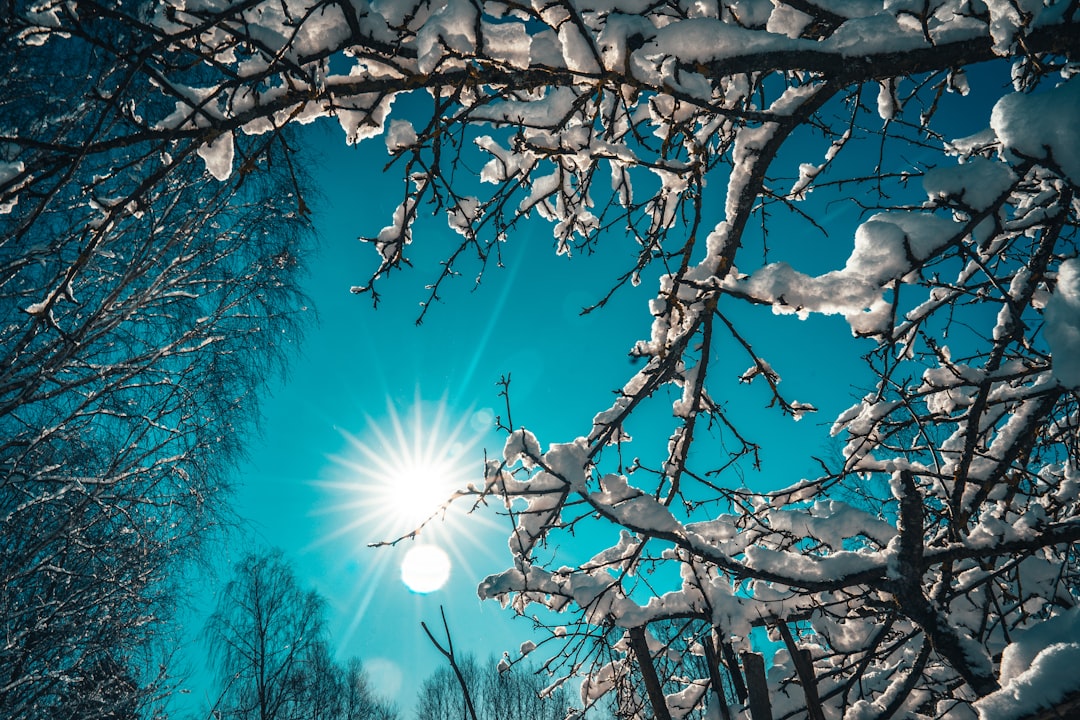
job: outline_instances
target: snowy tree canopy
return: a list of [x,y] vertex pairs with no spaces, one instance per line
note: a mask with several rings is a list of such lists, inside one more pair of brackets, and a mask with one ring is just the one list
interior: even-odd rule
[[[96,205],[95,229],[131,212],[179,159],[196,154],[219,182],[244,182],[266,138],[288,124],[333,118],[350,144],[381,135],[402,182],[401,202],[371,239],[381,262],[356,292],[376,294],[384,275],[406,263],[415,220],[434,208],[461,237],[432,285],[432,297],[470,261],[486,267],[530,215],[551,223],[557,253],[589,252],[601,243],[632,244],[635,260],[598,289],[599,306],[626,284],[657,283],[626,383],[590,425],[544,440],[516,425],[475,493],[501,502],[514,521],[511,568],[482,582],[479,593],[552,620],[553,672],[586,676],[584,701],[615,691],[627,712],[658,717],[749,717],[754,686],[767,682],[773,717],[1025,717],[1080,696],[1080,680],[1054,673],[1080,654],[1076,629],[1080,395],[1080,272],[1076,240],[1080,166],[1077,2],[1024,0],[644,2],[191,1],[126,6],[79,1],[22,5],[5,33],[15,62],[61,43],[83,42],[116,61],[85,97],[79,124],[95,131],[71,141],[70,106],[30,129],[18,123],[18,97],[0,123],[0,207],[19,231],[35,223],[63,169],[94,155],[145,157],[159,162]],[[813,478],[786,477],[781,490],[747,490],[732,469],[783,437],[751,437],[727,397],[739,381],[761,385],[782,424],[811,413],[822,400],[789,398],[778,387],[784,368],[804,361],[805,348],[762,358],[739,320],[746,305],[804,317],[838,315],[862,341],[874,383],[832,426],[843,454]],[[966,97],[976,87],[999,95],[978,119],[980,132],[953,135],[944,105],[969,113]],[[671,428],[661,454],[631,439],[635,419],[663,403]],[[762,678],[750,639],[758,627],[782,647]],[[559,552],[584,538],[604,538],[589,559],[567,562]],[[66,285],[25,310],[45,322]],[[746,357],[742,377],[715,372],[734,356]],[[838,203],[856,211],[848,223],[829,220]],[[818,389],[831,398],[849,391],[845,385]],[[834,257],[834,267],[799,267]]]

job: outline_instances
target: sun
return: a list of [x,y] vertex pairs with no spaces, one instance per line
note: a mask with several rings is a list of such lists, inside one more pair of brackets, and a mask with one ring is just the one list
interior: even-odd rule
[[[497,537],[504,537],[505,527],[481,507],[476,513],[475,487],[483,485],[484,459],[481,443],[493,440],[494,413],[488,408],[451,412],[444,398],[437,402],[423,402],[418,394],[411,405],[402,410],[388,399],[386,412],[378,417],[367,416],[364,429],[358,434],[343,433],[345,444],[341,452],[330,458],[329,478],[316,483],[329,491],[332,498],[322,513],[342,520],[319,539],[319,544],[347,540],[364,564],[364,583],[356,591],[354,619],[344,633],[347,638],[361,626],[368,606],[385,581],[398,581],[419,597],[439,591],[456,577],[466,582],[480,579],[476,563],[499,562]],[[370,545],[384,546],[372,551]]]
[[328,538],[359,530],[365,543],[390,543],[406,537],[447,548],[485,522],[475,517],[464,523],[464,517],[471,508],[469,489],[483,484],[483,456],[479,446],[493,422],[493,415],[489,409],[463,411],[452,423],[445,399],[435,403],[424,403],[418,397],[404,415],[388,400],[386,415],[379,418],[366,417],[366,429],[359,436],[345,433],[346,447],[344,452],[331,458],[336,468],[333,481],[318,483],[334,490],[337,498],[330,511],[348,513],[349,519]]
[[372,488],[383,503],[388,513],[394,516],[403,529],[412,529],[438,514],[459,487],[458,483],[467,475],[463,467],[462,448],[456,445],[449,447],[435,448],[431,451],[397,457],[390,461],[389,466],[380,468],[376,486]]
[[481,455],[478,450],[481,434],[472,429],[470,419],[477,413],[467,412],[457,423],[451,423],[445,401],[426,404],[417,399],[404,418],[389,401],[385,417],[377,419],[366,417],[366,429],[361,436],[346,434],[347,448],[345,454],[332,458],[345,475],[341,480],[330,484],[349,492],[348,509],[356,513],[356,520],[377,535],[376,541],[392,541],[420,530],[439,518],[449,520],[455,509],[450,502],[457,491],[463,490],[482,473]]

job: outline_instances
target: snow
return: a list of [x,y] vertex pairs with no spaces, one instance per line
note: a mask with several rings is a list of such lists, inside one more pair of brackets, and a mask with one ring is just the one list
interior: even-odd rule
[[628,497],[608,492],[610,493],[595,493],[589,496],[593,505],[615,518],[620,525],[647,533],[667,533],[677,531],[681,526],[668,509],[650,495],[639,494]]
[[867,17],[851,19],[846,22],[831,36],[821,44],[827,47],[829,51],[839,52],[846,55],[859,56],[872,52],[900,52],[926,45],[921,31],[903,27],[893,15],[882,13]]
[[[845,540],[862,536],[870,539],[881,547],[885,547],[896,535],[895,527],[866,511],[836,500],[819,500],[806,510],[773,510],[769,516],[770,526],[777,530],[820,541],[833,550],[843,550]],[[794,502],[785,495],[780,496],[781,501]]]
[[384,19],[389,26],[405,26],[407,18],[413,18],[413,26],[425,22],[430,16],[429,4],[418,4],[409,0],[370,0],[370,7]]
[[525,68],[529,66],[530,58],[530,40],[523,25],[519,24],[494,24],[484,21],[482,25],[483,52],[494,60],[503,62],[514,68]]
[[[0,187],[11,182],[20,174],[24,171],[24,165],[21,161],[11,162],[0,161]],[[9,214],[14,208],[19,200],[16,194],[9,199],[0,203],[0,215]]]
[[844,315],[855,333],[876,333],[886,330],[891,307],[884,299],[883,292],[891,282],[904,280],[916,264],[924,261],[952,240],[961,227],[951,220],[927,213],[913,212],[889,212],[874,215],[856,230],[854,248],[843,269],[815,277],[801,273],[784,262],[770,263],[749,276],[729,275],[723,281],[723,288],[772,304],[775,313],[796,314],[804,320],[811,312]]
[[731,5],[731,11],[742,25],[750,27],[761,27],[767,24],[774,9],[774,5],[768,0],[735,0]]
[[1066,697],[1080,692],[1080,673],[1076,672],[1080,664],[1080,608],[1073,609],[1017,633],[1013,642],[1006,647],[1002,656],[1000,676],[1001,689],[976,701],[974,705],[981,720],[1019,720],[1040,710],[1050,708]]
[[[334,112],[342,129],[346,133],[346,143],[352,145],[365,139],[379,136],[385,130],[385,122],[397,94],[367,93],[348,96],[347,100],[339,103]],[[309,118],[313,119],[319,114],[313,111]],[[314,103],[311,107],[318,107]]]
[[1080,387],[1080,258],[1063,261],[1058,271],[1056,289],[1047,302],[1044,312],[1045,324],[1044,333],[1051,352],[1053,376],[1065,387],[1074,388]]
[[733,167],[730,174],[728,184],[728,196],[726,202],[726,214],[729,219],[736,216],[742,189],[750,179],[751,172],[754,166],[754,158],[758,156],[773,136],[779,127],[774,123],[767,123],[759,127],[742,127],[736,135],[735,146],[732,152]]
[[588,456],[589,447],[586,439],[579,437],[572,443],[558,444],[552,445],[544,456],[544,463],[553,473],[569,485],[576,492],[586,492],[586,469],[590,462]]
[[425,22],[417,34],[416,43],[418,56],[417,67],[420,72],[426,74],[431,72],[443,62],[444,58],[456,54],[470,54],[475,51],[476,42],[477,10],[471,3],[448,2]]
[[53,298],[51,297],[46,300],[30,304],[23,309],[25,313],[35,317],[44,316],[48,307],[48,301]]
[[474,225],[480,218],[483,210],[478,198],[470,196],[461,198],[446,210],[448,226],[457,233],[465,237],[471,237]]
[[562,47],[558,37],[552,30],[545,30],[531,35],[529,47],[529,63],[534,66],[563,67],[564,63],[562,53]]
[[604,665],[589,674],[583,682],[581,688],[581,698],[582,704],[588,707],[590,703],[594,702],[600,698],[615,687],[621,673],[621,668],[617,674],[616,670],[621,663],[617,660]]
[[415,197],[410,196],[394,210],[392,224],[382,228],[373,242],[385,261],[391,262],[395,257],[403,252],[403,246],[411,243],[412,238],[409,217],[415,205]]
[[670,713],[670,717],[674,720],[684,718],[702,703],[710,684],[705,680],[697,680],[688,683],[687,687],[678,692],[666,695],[666,700]]
[[643,57],[669,56],[677,57],[684,62],[712,62],[739,55],[787,50],[805,41],[792,40],[770,28],[766,32],[745,29],[720,20],[708,18],[694,18],[671,24],[656,30],[654,38],[639,51]]
[[884,284],[887,280],[903,278],[911,269],[914,263],[924,261],[953,238],[959,227],[949,219],[930,214],[913,212],[889,212],[876,214],[858,228],[855,235],[855,247],[844,268],[844,272],[859,275],[878,284]]
[[975,156],[957,165],[940,167],[928,171],[923,178],[923,187],[931,200],[941,200],[955,198],[965,206],[975,211],[982,211],[989,208],[1009,191],[1016,180],[1016,175],[1007,164],[979,156]]
[[525,577],[523,571],[516,569],[511,569],[489,576],[478,584],[477,594],[480,599],[502,599],[504,605],[508,595],[524,586]]
[[595,73],[601,70],[594,49],[592,38],[584,35],[573,22],[563,22],[558,25],[557,39],[558,50],[561,58],[556,67],[564,67],[572,71],[587,73]]
[[543,176],[534,176],[531,180],[531,189],[529,195],[522,199],[518,207],[518,213],[528,213],[560,189],[563,179],[561,170],[557,170],[549,175]]
[[0,161],[0,184],[5,184],[9,182],[24,171],[24,165],[21,161],[17,162],[6,162]]
[[1038,19],[1039,15],[1043,9],[1043,0],[985,0],[985,4],[990,16],[990,33],[994,43],[994,50],[999,54],[1004,54],[1008,52],[1018,31]]
[[766,28],[768,32],[779,34],[791,39],[797,39],[812,19],[809,15],[783,3],[775,3],[774,8],[767,21]]
[[896,94],[896,83],[895,79],[888,79],[879,82],[879,90],[877,100],[877,108],[879,117],[883,120],[888,121],[894,119],[899,109],[899,104]]
[[1035,94],[1014,93],[1001,98],[994,107],[991,116],[991,127],[1001,141],[1005,150],[1012,155],[1035,160],[1057,168],[1074,185],[1080,185],[1080,145],[1076,137],[1076,129],[1080,124],[1080,79],[1073,78],[1048,91]]
[[612,71],[621,71],[626,69],[630,54],[629,47],[629,38],[636,36],[639,45],[647,40],[654,40],[657,34],[657,28],[648,18],[637,15],[613,14],[607,18],[603,28],[597,37],[596,43],[599,48],[604,67]]
[[204,161],[208,172],[219,181],[226,181],[231,174],[234,157],[234,140],[232,132],[224,132],[217,136],[214,140],[199,147],[198,154]]
[[[349,7],[336,4],[322,4],[313,12],[309,12],[299,29],[293,29],[295,23],[291,23],[284,13],[280,16],[281,27],[277,29],[283,33],[293,32],[290,44],[290,57],[297,58],[317,53],[328,47],[339,47],[347,41],[350,35],[349,26],[344,14],[343,7]],[[265,9],[258,19],[260,24],[268,25]]]
[[417,134],[412,122],[406,119],[392,119],[387,129],[384,137],[388,152],[392,152],[414,145],[417,141]]
[[813,181],[834,159],[839,152],[850,139],[852,134],[849,128],[838,139],[832,142],[827,152],[823,163],[817,165],[810,163],[801,163],[799,167],[800,176],[789,192],[794,200],[804,200],[806,196],[812,189],[811,185]]
[[623,529],[620,533],[619,541],[614,545],[607,548],[595,555],[581,567],[588,570],[613,567],[633,572],[623,564],[628,560],[632,559],[640,546],[640,542],[635,534]]
[[802,553],[773,550],[758,546],[751,546],[746,549],[746,563],[748,567],[785,578],[790,585],[812,584],[817,582],[841,578],[884,566],[885,562],[881,554],[840,551],[821,556],[808,555]]

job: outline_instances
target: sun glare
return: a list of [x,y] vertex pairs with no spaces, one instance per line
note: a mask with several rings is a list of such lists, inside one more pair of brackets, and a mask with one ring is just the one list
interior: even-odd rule
[[390,405],[385,419],[368,418],[366,430],[362,436],[347,436],[350,448],[346,456],[334,459],[348,474],[344,480],[333,485],[346,488],[352,497],[349,507],[357,511],[356,526],[362,525],[380,541],[390,541],[412,533],[434,519],[449,519],[454,511],[448,504],[455,491],[463,489],[482,472],[478,450],[480,434],[471,429],[469,419],[477,413],[467,413],[461,421],[453,425],[448,422],[445,402],[427,406],[417,401],[405,419]]
[[394,575],[415,594],[434,593],[449,581],[452,569],[466,577],[474,576],[473,560],[494,553],[489,539],[492,530],[505,531],[490,517],[475,514],[465,520],[473,505],[469,497],[450,502],[456,492],[482,481],[483,455],[479,446],[492,425],[493,413],[488,409],[464,412],[451,423],[446,402],[424,403],[417,399],[408,412],[401,415],[392,404],[382,418],[367,417],[367,428],[359,435],[346,434],[347,449],[335,458],[335,480],[319,483],[333,490],[336,498],[327,511],[347,518],[322,541],[351,536],[364,546],[374,543],[396,545],[369,555],[362,597],[358,598],[356,619],[348,632],[358,625],[379,581]]
[[453,448],[443,450],[445,457],[400,457],[401,466],[387,469],[387,476],[381,480],[383,486],[381,494],[386,501],[387,510],[397,517],[404,526],[417,526],[437,513],[457,488],[455,482],[461,479],[462,472]]

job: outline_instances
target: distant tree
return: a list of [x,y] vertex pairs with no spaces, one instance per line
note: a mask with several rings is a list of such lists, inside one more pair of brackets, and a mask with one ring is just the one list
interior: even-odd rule
[[298,684],[303,686],[301,697],[297,703],[296,717],[302,720],[398,720],[399,715],[396,707],[375,688],[360,659],[355,657],[349,658],[343,666],[333,660],[329,640],[325,639],[313,647],[308,666],[301,674]]
[[497,664],[489,660],[488,671],[484,675],[480,684],[480,695],[484,709],[481,713],[481,720],[564,720],[573,705],[569,692],[563,687],[549,688],[552,683],[552,678],[531,668],[526,664],[498,671]]
[[[452,667],[441,665],[425,679],[418,693],[414,712],[417,720],[471,720],[467,708],[467,702],[459,680]],[[484,704],[478,696],[481,670],[474,656],[467,655],[455,661],[477,712]]]
[[217,716],[239,720],[396,720],[396,711],[374,691],[359,659],[351,658],[343,668],[333,659],[325,628],[325,601],[315,592],[301,588],[290,564],[277,549],[247,555],[234,567],[233,576],[219,596],[217,608],[206,624],[204,633],[222,690],[215,712]]
[[[511,568],[484,581],[480,591],[524,613],[551,610],[549,669],[583,676],[586,701],[626,687],[644,699],[636,713],[663,719],[697,713],[762,717],[761,687],[781,717],[996,717],[1008,703],[1030,715],[1080,702],[1080,681],[1053,682],[1053,669],[1078,657],[1077,622],[1080,522],[1080,265],[1077,232],[1079,173],[1080,80],[1075,79],[1080,33],[1076,0],[956,0],[820,3],[804,0],[471,2],[287,0],[131,6],[57,0],[18,7],[2,30],[14,55],[84,44],[124,71],[67,102],[41,128],[94,127],[93,136],[45,143],[13,119],[1,134],[0,207],[22,213],[19,228],[39,225],[69,167],[125,157],[105,177],[130,188],[93,199],[93,237],[117,218],[141,212],[143,195],[165,176],[125,158],[199,157],[218,179],[246,177],[254,144],[287,123],[335,117],[351,142],[382,135],[404,182],[390,223],[372,237],[379,265],[356,292],[375,294],[386,275],[407,263],[415,222],[430,209],[443,214],[460,241],[433,271],[426,314],[451,278],[502,263],[501,249],[532,216],[552,223],[554,249],[564,255],[627,246],[623,265],[597,281],[595,311],[639,283],[656,284],[638,342],[628,349],[635,364],[611,403],[548,445],[504,415],[507,443],[474,492],[499,502],[513,522]],[[744,473],[769,458],[762,446],[785,445],[783,425],[849,393],[849,377],[814,388],[814,403],[797,400],[779,386],[784,371],[833,352],[827,347],[786,347],[765,358],[762,341],[789,332],[772,315],[841,316],[862,343],[868,385],[831,426],[844,443],[843,460],[806,479],[788,456],[769,469],[777,490],[748,489]],[[742,422],[742,383],[777,412],[776,426],[764,430]],[[59,281],[30,312],[44,327],[67,287]],[[587,374],[601,353],[574,348],[559,359]],[[783,647],[768,669],[760,666],[763,632]],[[26,112],[25,87],[4,96],[16,119]],[[412,93],[409,117],[391,116],[394,101]],[[523,326],[513,341],[553,345]],[[13,58],[12,84],[31,78]]]
[[397,720],[398,712],[392,704],[380,696],[372,684],[360,660],[354,657],[348,660],[344,669],[344,691],[342,699],[342,720]]
[[[500,671],[498,661],[492,657],[482,664],[469,654],[455,661],[464,678],[479,720],[563,720],[572,706],[568,692],[561,686],[547,691],[550,678],[523,664]],[[469,717],[460,683],[452,668],[444,665],[437,669],[425,679],[418,693],[415,714],[418,720],[459,720]]]
[[220,595],[216,610],[206,625],[205,634],[224,694],[219,709],[221,716],[241,720],[292,720],[312,713],[317,717],[324,717],[327,704],[335,715],[340,709],[339,699],[342,689],[334,664],[328,658],[325,637],[324,601],[313,591],[305,591],[299,585],[289,564],[278,550],[245,556],[234,568],[233,576]]
[[307,666],[298,677],[297,684],[303,686],[302,696],[298,703],[297,716],[309,720],[339,720],[346,717],[346,673],[334,660],[328,643],[324,636],[323,641],[314,646],[309,654]]

